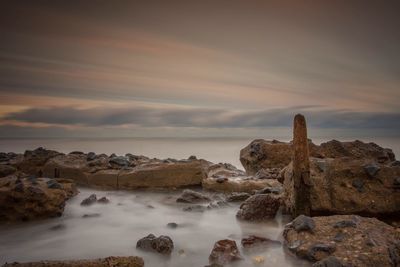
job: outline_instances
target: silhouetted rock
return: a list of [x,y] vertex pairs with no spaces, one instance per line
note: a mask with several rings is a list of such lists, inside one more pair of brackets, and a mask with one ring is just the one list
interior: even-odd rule
[[111,201],[106,197],[101,197],[101,198],[97,200],[97,203],[103,204],[107,204]]
[[97,198],[96,194],[91,194],[91,195],[83,200],[81,200],[83,201],[79,204],[83,206],[88,206],[93,204],[96,203],[97,199]]

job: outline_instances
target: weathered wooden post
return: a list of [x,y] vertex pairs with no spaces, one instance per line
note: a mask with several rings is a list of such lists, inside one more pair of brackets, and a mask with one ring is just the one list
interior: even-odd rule
[[309,154],[307,132],[306,121],[304,116],[298,113],[294,118],[293,141],[293,168],[294,190],[294,218],[302,214],[305,215],[310,216],[311,205],[310,198],[310,171]]

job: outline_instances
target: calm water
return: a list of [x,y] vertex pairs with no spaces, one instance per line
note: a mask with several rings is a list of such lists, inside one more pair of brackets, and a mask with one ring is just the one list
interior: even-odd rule
[[[63,217],[12,226],[0,226],[0,264],[16,260],[21,261],[75,259],[104,257],[112,255],[138,255],[143,257],[147,266],[168,266],[172,267],[203,266],[208,263],[208,257],[215,241],[227,238],[235,239],[240,247],[240,239],[250,233],[278,240],[283,225],[279,216],[270,222],[254,224],[238,222],[235,217],[238,207],[234,205],[220,209],[210,210],[203,213],[189,212],[182,212],[182,206],[175,203],[174,199],[179,192],[104,192],[80,188],[81,193],[68,202]],[[229,162],[240,168],[239,155],[240,149],[247,145],[252,139],[137,139],[36,139],[30,140],[0,139],[0,151],[22,152],[26,149],[33,149],[40,146],[64,152],[77,150],[120,154],[130,153],[162,158],[186,158],[192,155],[215,162]],[[171,258],[167,259],[151,253],[144,253],[135,249],[137,240],[151,233],[169,235],[174,240],[175,248]],[[251,258],[256,255],[265,257],[265,263],[259,266],[309,266],[308,263],[300,262],[285,254],[281,247],[272,247],[252,255],[241,252],[245,259],[234,266],[252,266]],[[96,205],[89,207],[80,207],[79,202],[94,191],[100,197],[105,195],[111,199],[111,203],[107,205]],[[373,141],[385,147],[391,147],[396,154],[400,153],[398,138],[364,139],[363,141]],[[177,222],[180,226],[176,229],[170,229],[165,226],[170,222]],[[90,218],[82,218],[82,214],[99,213],[100,217]],[[54,231],[50,228],[60,225],[60,229]],[[315,144],[326,139],[314,139]],[[177,253],[182,249],[184,254]],[[148,208],[149,204],[155,208]]]

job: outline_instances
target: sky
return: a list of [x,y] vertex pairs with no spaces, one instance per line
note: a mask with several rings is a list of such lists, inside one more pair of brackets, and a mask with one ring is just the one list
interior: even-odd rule
[[0,1],[0,137],[72,137],[87,136],[132,137],[263,136],[266,132],[291,127],[294,114],[301,113],[306,116],[309,127],[315,131],[342,133],[348,132],[366,135],[400,136],[400,6],[398,1],[306,1],[302,0],[280,1],[231,0],[197,1],[154,0],[138,1],[24,1]]

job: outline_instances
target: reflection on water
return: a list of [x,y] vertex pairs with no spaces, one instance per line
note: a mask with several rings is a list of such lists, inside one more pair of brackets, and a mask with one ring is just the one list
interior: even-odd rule
[[[238,204],[232,204],[228,207],[219,209],[209,210],[203,213],[182,211],[183,204],[176,203],[175,198],[178,193],[148,192],[111,192],[81,189],[81,193],[69,201],[63,217],[13,226],[2,226],[0,232],[0,263],[15,261],[25,261],[94,258],[119,255],[123,256],[134,255],[143,256],[146,267],[159,266],[203,266],[208,264],[208,257],[215,241],[226,238],[235,239],[239,247],[241,238],[247,235],[252,234],[263,236],[273,239],[278,239],[282,230],[281,218],[267,223],[244,223],[236,221],[235,214],[238,208]],[[263,266],[309,266],[309,264],[301,262],[286,254],[281,247],[271,247],[253,254],[245,254],[242,250],[243,261],[238,262],[233,266],[252,266],[251,257],[257,254],[266,258]],[[147,253],[135,249],[136,241],[151,233],[158,235],[168,235],[173,239],[175,247],[170,259],[151,253]],[[97,204],[87,207],[79,206],[80,201],[92,193],[96,193],[98,197],[106,196],[112,201],[108,204]],[[171,229],[166,226],[170,221],[178,224],[177,229]],[[100,214],[100,216],[82,218],[86,214]],[[183,255],[177,252],[184,249]]]

